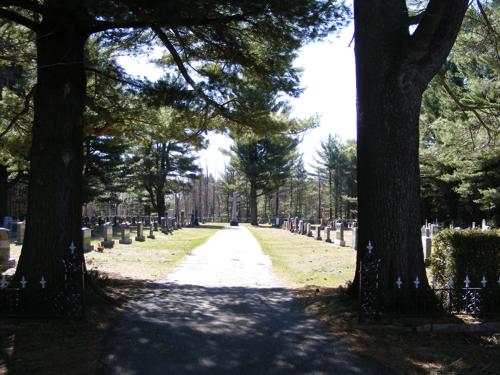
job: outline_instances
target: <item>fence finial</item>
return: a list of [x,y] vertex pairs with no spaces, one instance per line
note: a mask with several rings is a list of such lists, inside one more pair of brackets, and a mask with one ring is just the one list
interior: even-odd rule
[[40,284],[43,290],[44,288],[45,290],[45,287],[47,283],[47,282],[44,277],[43,274],[40,281]]
[[372,251],[374,247],[373,246],[370,240],[368,243],[368,246],[367,247],[369,254],[372,254]]
[[396,283],[398,289],[401,289],[401,285],[404,283],[400,280],[402,279],[398,276]]
[[414,282],[416,289],[418,289],[420,284],[420,281],[418,276],[417,276]]

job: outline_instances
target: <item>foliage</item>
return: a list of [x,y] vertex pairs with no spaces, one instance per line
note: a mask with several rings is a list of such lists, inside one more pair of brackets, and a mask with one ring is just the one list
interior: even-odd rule
[[467,223],[485,217],[493,219],[496,223],[500,223],[500,107],[498,101],[500,66],[499,61],[498,36],[500,23],[500,6],[498,2],[486,2],[480,9],[477,5],[469,8],[463,23],[462,30],[444,68],[431,83],[423,98],[421,120],[421,153],[422,193],[427,216]]
[[316,162],[319,168],[320,177],[327,182],[328,188],[328,203],[329,219],[351,216],[351,204],[355,202],[356,194],[356,145],[355,141],[348,141],[344,143],[336,136],[329,135],[328,138],[320,143],[320,148],[317,152]]
[[275,191],[289,177],[295,154],[294,152],[298,142],[295,138],[285,136],[279,137],[270,137],[268,136],[251,142],[237,141],[231,149],[234,156],[231,162],[232,167],[237,170],[259,190],[266,192]]
[[432,273],[438,283],[443,285],[447,285],[448,280],[452,279],[455,286],[461,288],[467,275],[474,286],[481,286],[480,281],[484,275],[490,284],[494,284],[500,275],[500,236],[494,231],[481,232],[480,230],[443,230],[437,234],[433,241],[433,252],[431,258],[431,267]]

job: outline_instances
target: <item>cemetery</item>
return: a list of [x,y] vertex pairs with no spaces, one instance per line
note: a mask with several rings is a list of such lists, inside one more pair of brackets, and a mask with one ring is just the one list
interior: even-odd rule
[[442,0],[418,1],[305,0],[253,2],[187,1],[58,2],[51,0],[0,1],[0,374],[462,374],[500,374],[500,128],[498,44],[500,5],[492,1]]

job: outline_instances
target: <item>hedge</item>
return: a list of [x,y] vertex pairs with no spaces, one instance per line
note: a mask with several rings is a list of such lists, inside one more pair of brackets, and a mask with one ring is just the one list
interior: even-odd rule
[[484,275],[488,282],[487,286],[495,286],[500,275],[500,233],[492,230],[485,232],[478,230],[451,230],[447,229],[440,232],[435,236],[432,244],[433,250],[430,261],[431,269],[433,275],[439,285],[446,285],[449,279],[453,279],[455,287],[460,288],[465,287],[464,282],[467,275],[471,281],[471,287],[482,287],[481,281]]

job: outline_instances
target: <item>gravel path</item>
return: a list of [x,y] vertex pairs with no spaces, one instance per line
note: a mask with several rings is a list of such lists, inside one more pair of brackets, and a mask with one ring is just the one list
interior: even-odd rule
[[242,375],[287,374],[386,374],[391,372],[376,363],[350,352],[340,340],[325,333],[326,329],[320,322],[305,313],[303,308],[272,272],[270,259],[263,254],[258,243],[245,227],[231,227],[218,232],[203,245],[194,250],[174,271],[167,275],[165,282],[156,284],[149,294],[139,301],[132,302],[123,317],[108,338],[105,351],[101,359],[99,374],[176,374],[229,374]]

